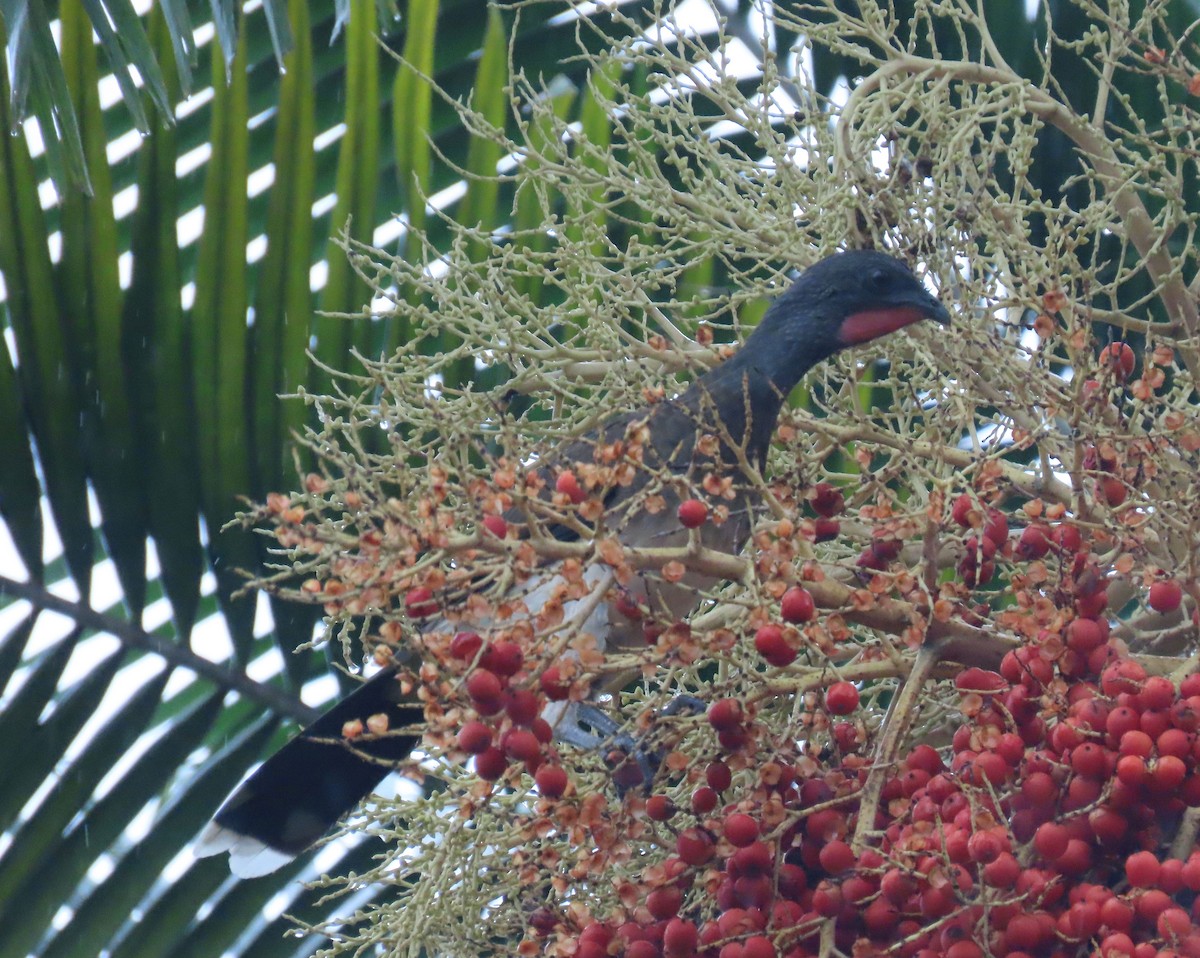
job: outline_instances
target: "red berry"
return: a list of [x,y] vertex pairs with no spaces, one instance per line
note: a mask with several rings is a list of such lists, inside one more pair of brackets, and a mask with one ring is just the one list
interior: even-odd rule
[[719,799],[717,792],[709,786],[702,786],[693,791],[691,802],[692,813],[698,816],[706,815],[712,812],[717,806]]
[[505,710],[515,725],[528,727],[539,714],[542,704],[536,693],[527,689],[520,689],[513,692],[506,702]]
[[682,501],[677,510],[677,516],[682,526],[689,529],[697,528],[705,523],[708,518],[708,506],[700,500],[692,498]]
[[1192,738],[1185,732],[1176,728],[1170,728],[1161,733],[1155,741],[1155,746],[1160,756],[1173,756],[1184,760],[1190,755],[1192,748]]
[[1157,920],[1158,933],[1167,940],[1177,940],[1191,933],[1192,929],[1192,922],[1186,911],[1176,906],[1165,910],[1160,913]]
[[539,679],[539,685],[543,694],[551,701],[564,701],[570,693],[570,685],[562,679],[560,670],[556,666],[551,666],[542,672]]
[[987,512],[987,517],[982,532],[983,538],[992,542],[996,548],[1002,547],[1007,540],[1009,531],[1007,519],[1003,512],[991,507]]
[[1146,673],[1140,664],[1125,658],[1105,668],[1101,676],[1101,687],[1105,695],[1114,698],[1123,692],[1137,693],[1141,690],[1142,684],[1146,678]]
[[478,776],[487,781],[496,781],[503,775],[508,766],[508,761],[503,751],[494,745],[475,757],[475,769]]
[[852,713],[859,705],[860,695],[856,686],[852,683],[844,681],[833,683],[826,692],[825,699],[826,708],[831,714],[842,716]]
[[715,761],[708,764],[705,771],[705,778],[708,786],[720,793],[729,788],[732,782],[732,773],[728,765],[721,761]]
[[1007,690],[1010,685],[1005,678],[997,672],[986,670],[976,667],[970,667],[959,673],[955,678],[955,684],[957,689],[962,692],[992,693]]
[[494,672],[499,676],[510,677],[516,674],[522,667],[524,663],[524,654],[521,648],[517,643],[510,641],[499,641],[487,646],[480,661],[480,666]]
[[1126,755],[1118,759],[1116,767],[1116,775],[1119,781],[1130,788],[1140,788],[1147,779],[1149,772],[1145,757],[1136,755]]
[[826,542],[837,538],[840,534],[840,524],[839,520],[819,517],[813,522],[814,538],[815,542]]
[[450,643],[450,655],[462,661],[469,661],[473,660],[483,645],[483,640],[477,633],[464,631],[455,634]]
[[1047,861],[1053,861],[1061,856],[1066,851],[1070,838],[1070,832],[1064,825],[1053,821],[1044,823],[1037,828],[1034,837],[1034,846],[1038,853]]
[[1170,896],[1161,890],[1153,887],[1142,892],[1137,897],[1135,903],[1135,909],[1140,917],[1149,922],[1155,922],[1159,915],[1175,904]]
[[1138,705],[1145,710],[1161,710],[1170,708],[1176,701],[1176,688],[1170,679],[1164,676],[1152,676],[1147,678],[1138,697]]
[[502,739],[502,744],[505,752],[513,761],[527,762],[533,760],[541,755],[541,743],[532,731],[524,729],[512,729]]
[[815,605],[812,595],[802,587],[795,586],[788,589],[781,598],[781,616],[788,623],[799,623],[806,622],[812,619],[815,613]]
[[1125,863],[1125,871],[1126,877],[1132,887],[1147,888],[1156,885],[1159,878],[1161,864],[1155,855],[1148,851],[1139,851],[1128,856]]
[[956,498],[952,506],[951,514],[952,518],[959,526],[966,528],[973,525],[973,519],[978,516],[975,500],[970,495],[963,493]]
[[435,614],[438,610],[438,606],[430,589],[423,587],[415,587],[407,591],[405,598],[406,614],[413,618],[421,618]]
[[665,796],[657,794],[649,797],[646,801],[645,807],[647,816],[654,821],[664,822],[669,820],[677,810],[673,802]]
[[995,860],[985,865],[982,871],[983,879],[987,884],[1000,888],[1012,888],[1016,883],[1021,873],[1021,865],[1010,852],[1002,852]]
[[1179,608],[1182,600],[1182,587],[1176,580],[1164,580],[1153,583],[1149,591],[1148,602],[1149,607],[1158,613],[1163,614],[1172,612]]
[[1070,553],[1078,552],[1082,545],[1082,535],[1076,526],[1065,524],[1060,524],[1051,530],[1051,541],[1063,551]]
[[981,864],[986,864],[996,859],[1001,853],[1009,850],[1007,841],[998,834],[992,831],[977,831],[970,836],[967,843],[968,856],[971,861]]
[[554,799],[560,798],[565,792],[568,784],[568,775],[559,765],[546,762],[539,767],[535,775],[535,782],[540,793],[547,798]]
[[736,847],[743,848],[754,842],[759,837],[759,828],[757,822],[751,817],[743,813],[734,813],[727,816],[723,823],[723,833],[725,838]]
[[1114,508],[1121,505],[1127,500],[1128,490],[1125,484],[1115,476],[1105,476],[1097,482],[1097,490],[1099,495],[1109,506]]
[[580,504],[587,496],[580,486],[574,473],[570,471],[564,471],[558,475],[555,486],[556,491],[566,496],[573,504]]
[[1147,782],[1147,788],[1153,794],[1160,795],[1167,795],[1177,790],[1187,776],[1187,768],[1182,760],[1172,755],[1161,756],[1150,770]]
[[664,886],[650,892],[646,899],[646,908],[657,921],[664,921],[678,915],[679,909],[682,903],[682,892],[676,886]]
[[663,952],[666,958],[689,958],[696,952],[699,941],[698,930],[693,922],[675,917],[668,922],[663,934]]
[[477,755],[488,749],[492,743],[492,729],[480,721],[472,721],[465,724],[457,735],[457,743],[459,748],[470,754]]
[[1019,538],[1016,547],[1016,553],[1018,557],[1027,561],[1039,559],[1045,556],[1049,550],[1051,544],[1049,527],[1036,523],[1026,527]]
[[696,867],[706,864],[714,854],[714,844],[710,836],[704,831],[698,828],[687,828],[678,835],[676,843],[676,852],[680,859],[689,865]]
[[1107,641],[1108,629],[1106,624],[1102,625],[1100,620],[1084,618],[1077,618],[1068,625],[1067,632],[1067,643],[1070,648],[1081,653],[1087,653],[1103,644]]
[[505,539],[507,532],[507,523],[501,516],[495,515],[486,515],[482,523],[485,529],[494,536],[501,539]]
[[1115,342],[1106,346],[1101,350],[1099,358],[1100,364],[1104,367],[1111,370],[1117,380],[1123,382],[1131,375],[1135,367],[1135,356],[1133,350],[1127,343]]
[[743,720],[743,712],[740,702],[731,698],[716,700],[709,708],[707,718],[711,726],[718,732],[728,731],[739,728]]
[[1118,748],[1120,756],[1138,756],[1144,758],[1150,756],[1154,746],[1154,740],[1146,733],[1139,728],[1129,730],[1122,735],[1119,741]]
[[756,632],[754,641],[756,649],[770,665],[777,667],[785,667],[795,660],[798,653],[787,642],[782,629],[777,625],[769,624],[759,628]]
[[503,700],[502,696],[503,688],[500,678],[494,673],[486,669],[480,668],[473,671],[467,679],[466,687],[475,708],[483,714],[490,715],[500,711],[503,706]]
[[842,910],[845,900],[840,886],[823,880],[814,891],[812,903],[813,909],[820,915],[827,918],[836,917]]
[[836,875],[849,870],[856,863],[856,857],[849,844],[841,840],[834,840],[827,843],[821,850],[819,854],[819,860],[822,868],[831,875]]
[[776,958],[777,952],[773,942],[765,936],[757,935],[747,938],[742,945],[741,958]]
[[1107,776],[1107,761],[1104,748],[1092,742],[1084,742],[1072,750],[1071,757],[1071,767],[1078,774],[1087,778],[1100,780]]
[[838,489],[827,483],[818,483],[814,488],[811,501],[814,510],[818,516],[829,519],[842,513],[845,506],[844,494]]

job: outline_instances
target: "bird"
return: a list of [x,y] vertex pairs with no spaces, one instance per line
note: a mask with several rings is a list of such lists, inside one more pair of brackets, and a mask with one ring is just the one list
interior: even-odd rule
[[[835,252],[809,266],[774,302],[741,347],[723,362],[698,377],[676,397],[615,416],[551,454],[542,467],[594,461],[595,450],[635,433],[642,437],[643,477],[605,490],[604,521],[625,547],[661,547],[688,542],[676,513],[684,489],[704,473],[742,476],[747,462],[762,470],[780,412],[791,391],[811,368],[841,350],[879,338],[927,318],[948,325],[950,313],[899,258],[874,249]],[[418,743],[417,735],[389,734],[347,748],[341,737],[345,723],[383,713],[390,729],[419,728],[423,710],[396,680],[395,666],[377,672],[261,764],[220,808],[193,847],[197,857],[229,852],[231,870],[240,877],[255,877],[277,869],[318,841],[340,818],[356,806]],[[634,600],[675,620],[689,615],[711,578],[690,573],[674,583],[647,574],[636,582]],[[705,523],[701,530],[704,546],[736,555],[748,541],[755,510],[753,488],[742,482],[728,504],[729,518],[721,524]],[[584,626],[607,649],[644,646],[641,624],[613,609],[613,598],[594,606]],[[568,704],[551,703],[556,738],[584,747],[595,746],[613,728]],[[556,581],[552,564],[524,586],[524,604],[534,611]],[[645,510],[643,492],[651,474],[658,476],[664,507]],[[584,572],[590,586],[602,581],[603,570],[598,562]],[[706,455],[699,450],[701,436],[716,436],[718,448]],[[564,539],[579,535],[577,530],[551,530]]]

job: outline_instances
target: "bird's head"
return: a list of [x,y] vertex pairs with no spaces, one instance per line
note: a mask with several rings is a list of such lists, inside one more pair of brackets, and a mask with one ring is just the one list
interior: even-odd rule
[[[923,285],[903,262],[883,252],[862,250],[836,253],[806,269],[791,287],[773,304],[756,332],[752,349],[776,360],[767,362],[774,373],[794,372],[793,384],[811,366],[844,348],[877,338],[926,318],[946,325],[950,319],[947,309]],[[781,375],[770,376],[777,384],[791,386],[780,382]]]

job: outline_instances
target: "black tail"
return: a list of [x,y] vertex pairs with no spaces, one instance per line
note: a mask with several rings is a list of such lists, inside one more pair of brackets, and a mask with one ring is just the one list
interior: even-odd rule
[[408,727],[422,718],[422,709],[416,702],[404,699],[393,670],[387,669],[365,682],[264,762],[223,805],[197,843],[196,854],[201,857],[229,850],[231,871],[242,877],[253,877],[277,869],[317,841],[389,773],[392,764],[407,757],[417,742],[417,736],[389,734],[348,743],[343,737],[344,724],[355,719],[365,722],[372,715],[383,713],[393,729]]

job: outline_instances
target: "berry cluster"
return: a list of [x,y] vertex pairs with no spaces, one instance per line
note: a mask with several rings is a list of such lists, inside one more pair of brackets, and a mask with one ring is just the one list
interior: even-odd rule
[[[676,792],[646,798],[643,813],[672,853],[644,869],[641,883],[611,916],[541,907],[529,927],[548,954],[586,958],[756,958],[891,954],[913,958],[1200,958],[1200,851],[1173,847],[1191,809],[1200,808],[1200,674],[1179,683],[1151,674],[1109,633],[1108,584],[1077,525],[1038,517],[1012,537],[1004,514],[964,495],[953,503],[951,520],[967,532],[957,572],[967,590],[992,580],[1001,561],[1013,564],[1013,589],[1024,588],[1015,566],[1027,563],[1049,603],[1007,613],[1027,639],[1004,654],[996,669],[964,668],[954,679],[954,701],[963,721],[945,737],[910,746],[895,759],[872,794],[875,741],[862,722],[849,721],[860,708],[860,688],[850,681],[831,681],[814,705],[818,718],[806,750],[775,739],[755,721],[754,706],[732,697],[712,702],[706,715],[720,757],[686,776]],[[753,632],[754,649],[773,667],[794,663],[802,640],[794,627],[816,618],[809,590],[794,585],[780,596],[780,617]],[[1145,604],[1160,615],[1178,611],[1184,594],[1179,582],[1159,576],[1151,582]],[[898,553],[899,539],[880,536],[858,558],[859,569],[886,568]],[[1056,580],[1036,570],[1048,556],[1056,562]]]
[[[674,832],[673,855],[647,872],[643,904],[613,922],[592,921],[569,936],[577,958],[689,958],[695,954],[724,958],[806,958],[819,953],[823,932],[845,955],[886,953],[919,958],[960,958],[1097,955],[1104,957],[1200,956],[1200,851],[1173,858],[1162,846],[1186,808],[1200,806],[1200,694],[1200,676],[1189,677],[1179,688],[1122,657],[1066,688],[1066,710],[1050,723],[1042,706],[1062,679],[1043,649],[1032,643],[1007,656],[1000,672],[968,668],[954,682],[970,721],[954,733],[949,761],[927,743],[913,747],[885,781],[868,846],[855,846],[861,790],[870,771],[864,756],[848,753],[836,760],[759,763],[756,781],[732,794],[733,775],[724,760],[709,764],[686,813],[661,794],[646,800],[646,816]],[[726,699],[712,703],[708,718],[724,750],[735,753],[747,740],[747,718],[738,702]],[[857,705],[858,691],[849,683],[837,683],[825,694],[828,711],[844,715]],[[1098,620],[1080,618],[1071,632],[1092,641],[1104,631]]]
[[463,724],[457,735],[456,744],[462,751],[474,756],[475,773],[484,781],[497,782],[512,765],[522,765],[527,773],[533,776],[540,793],[548,798],[560,798],[569,784],[566,772],[557,762],[550,746],[553,736],[551,726],[540,716],[548,698],[564,698],[568,690],[559,682],[557,670],[547,670],[542,674],[541,693],[511,684],[525,667],[525,654],[517,643],[510,641],[485,642],[478,633],[463,631],[455,634],[449,648],[451,657],[464,665],[473,664],[466,677],[465,686],[473,710],[479,717]]

